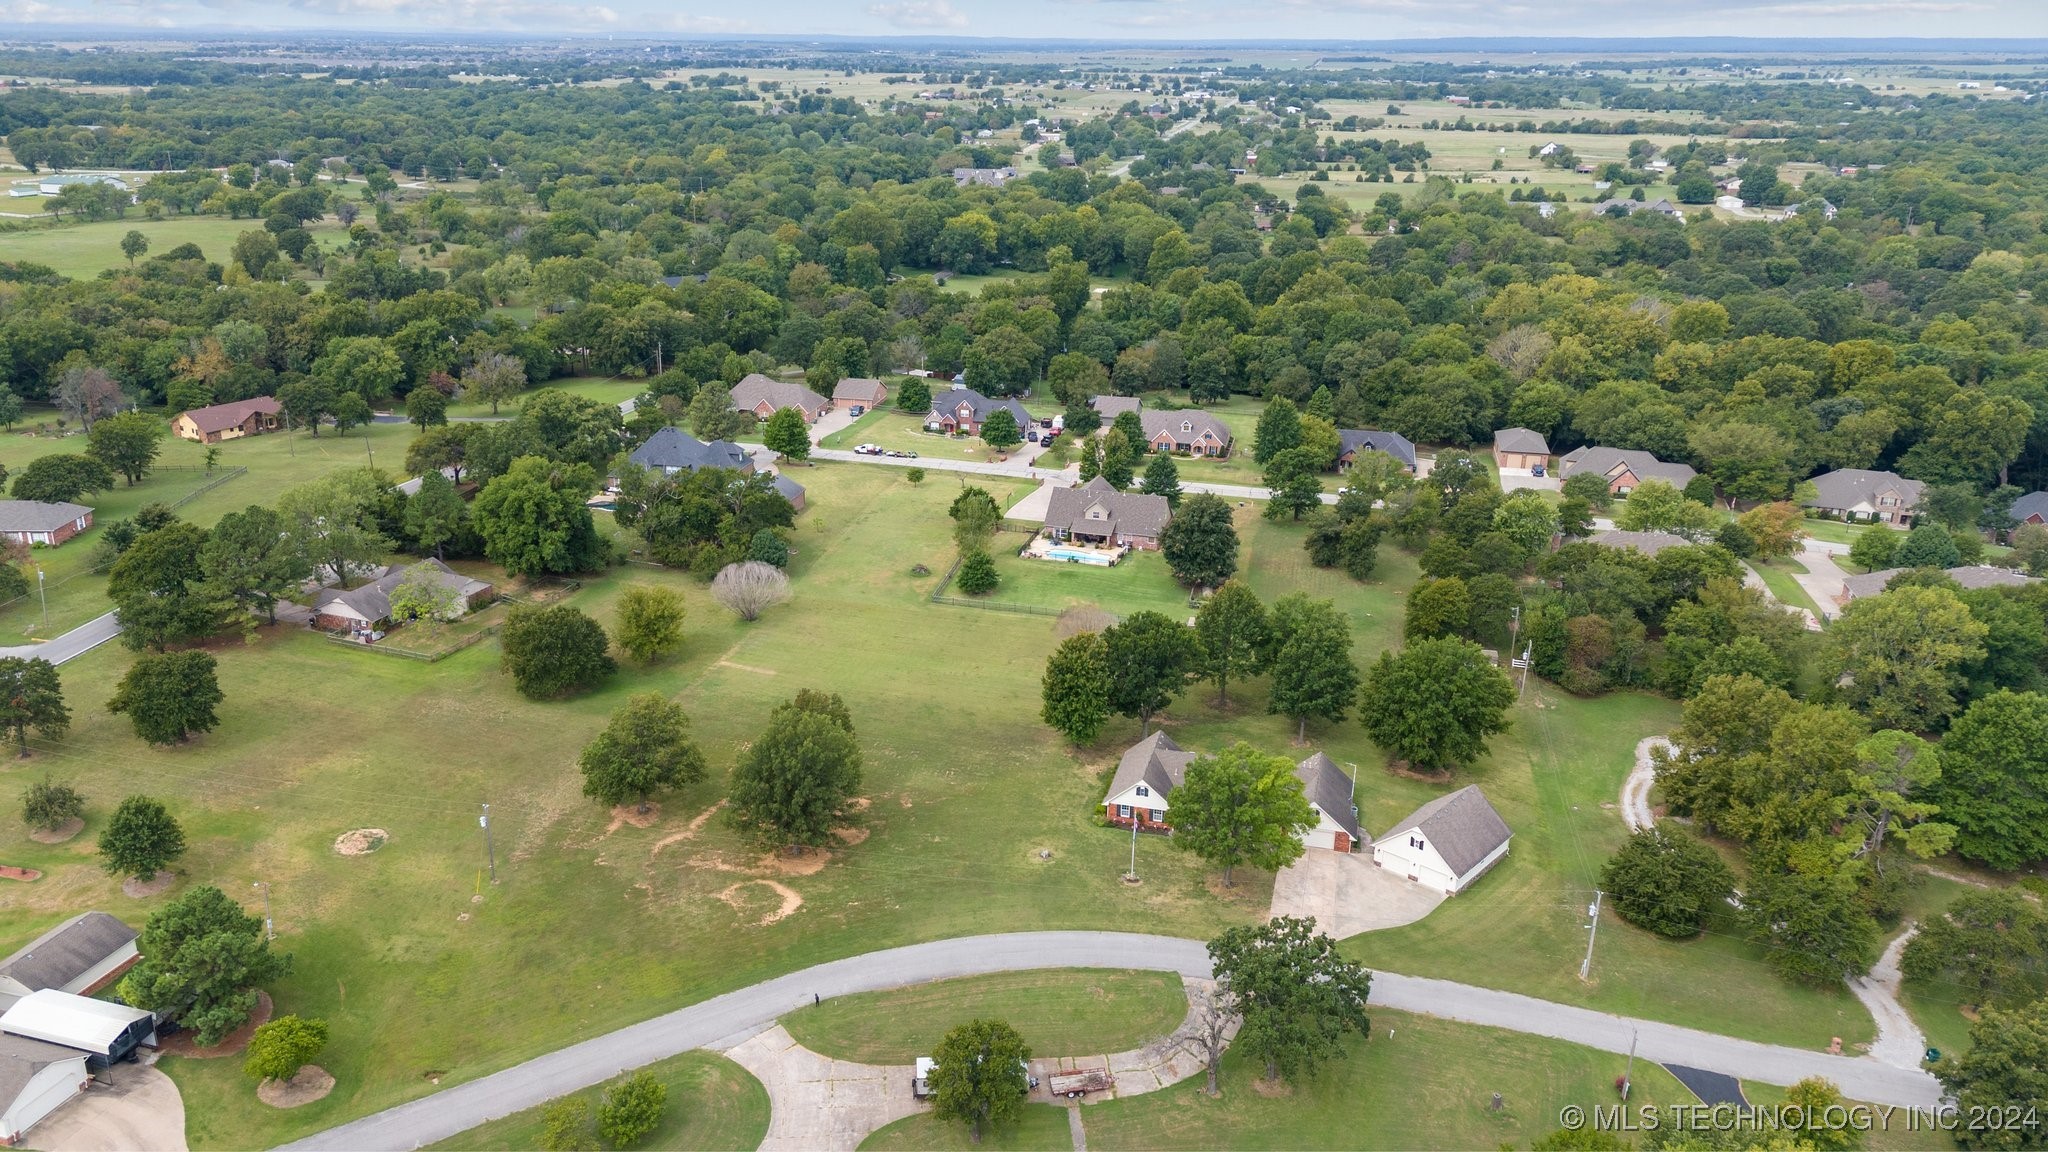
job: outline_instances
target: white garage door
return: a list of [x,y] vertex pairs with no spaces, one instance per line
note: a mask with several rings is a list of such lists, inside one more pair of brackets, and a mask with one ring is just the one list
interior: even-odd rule
[[1307,833],[1304,838],[1305,846],[1311,849],[1335,850],[1335,833],[1329,829],[1317,828]]

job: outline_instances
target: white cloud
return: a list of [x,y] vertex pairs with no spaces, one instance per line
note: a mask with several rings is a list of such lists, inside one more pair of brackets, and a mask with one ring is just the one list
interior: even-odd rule
[[964,29],[968,24],[967,16],[953,8],[948,0],[895,0],[891,2],[870,4],[867,12],[897,28],[912,29]]

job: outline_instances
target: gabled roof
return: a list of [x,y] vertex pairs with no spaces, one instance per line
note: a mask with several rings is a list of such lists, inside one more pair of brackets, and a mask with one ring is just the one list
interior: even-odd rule
[[642,466],[694,471],[704,467],[744,468],[748,461],[746,453],[735,444],[724,440],[702,442],[674,427],[664,427],[653,434],[646,442],[629,454],[629,461]]
[[1666,548],[1691,545],[1693,542],[1674,534],[1660,531],[1633,531],[1616,529],[1599,532],[1587,538],[1588,543],[1621,550],[1634,549],[1646,556],[1653,556]]
[[1811,482],[1815,489],[1815,499],[1801,502],[1806,506],[1839,509],[1850,508],[1874,499],[1883,492],[1894,491],[1901,497],[1903,510],[1915,507],[1924,489],[1923,482],[1903,478],[1892,472],[1861,469],[1840,469],[1813,477]]
[[1416,831],[1434,848],[1456,875],[1463,876],[1511,838],[1512,833],[1476,785],[1471,785],[1425,804],[1379,837],[1381,844]]
[[[1171,518],[1171,508],[1164,496],[1122,492],[1099,475],[1086,484],[1073,488],[1056,488],[1051,491],[1044,523],[1049,527],[1085,531],[1091,535],[1121,534],[1150,538],[1157,538]],[[1085,517],[1087,510],[1098,503],[1104,504],[1109,516],[1108,520],[1090,520]]]
[[273,397],[257,397],[249,399],[189,410],[181,414],[192,422],[201,433],[216,433],[240,426],[253,414],[277,415],[281,410],[279,402]]
[[[2009,569],[1985,565],[1969,565],[1949,568],[1943,572],[1965,590],[1999,587],[2021,587],[2038,582],[2037,578]],[[1842,599],[1847,601],[1876,595],[1884,591],[1892,579],[1908,569],[1888,568],[1867,573],[1844,577]]]
[[968,422],[983,423],[995,410],[1008,409],[1022,430],[1034,420],[1016,400],[1009,398],[991,398],[967,387],[954,387],[943,391],[934,392],[928,414],[950,415],[960,420],[960,410],[964,405],[969,411]]
[[1298,764],[1295,773],[1303,785],[1305,797],[1344,829],[1354,842],[1364,844],[1371,839],[1361,831],[1352,802],[1353,780],[1323,752],[1316,752]]
[[743,410],[754,410],[764,401],[777,410],[793,406],[812,416],[829,406],[829,400],[801,384],[774,380],[764,375],[753,373],[746,376],[730,390],[734,406]]
[[865,403],[874,402],[876,397],[886,391],[880,379],[871,378],[847,377],[841,379],[834,387],[833,397],[834,401],[842,400]]
[[1549,454],[1549,449],[1546,439],[1539,433],[1526,428],[1512,427],[1498,430],[1496,434],[1495,449],[1501,451],[1529,454]]
[[350,590],[323,587],[314,597],[312,608],[317,614],[335,604],[344,605],[365,620],[374,623],[388,618],[392,611],[390,595],[414,570],[425,570],[434,575],[436,582],[455,591],[466,604],[469,598],[489,589],[488,583],[467,577],[435,559],[427,559],[406,567],[394,566],[378,579],[361,587]]
[[1142,407],[1142,398],[1110,395],[1097,395],[1089,399],[1089,405],[1103,417],[1105,421],[1110,421],[1123,412],[1139,412]]
[[110,914],[93,910],[59,924],[0,962],[0,974],[31,991],[64,986],[81,976],[139,937],[137,931]]
[[64,1061],[84,1058],[84,1052],[45,1041],[19,1036],[0,1035],[0,1107],[10,1108],[35,1076],[51,1065]]
[[773,477],[772,482],[776,491],[793,504],[796,504],[804,499],[805,489],[802,485],[777,472]]
[[2039,515],[2048,521],[2048,491],[2037,491],[2024,494],[2013,502],[2010,512],[2011,518],[2016,522],[2022,522],[2032,515]]
[[1197,756],[1182,750],[1164,731],[1155,732],[1126,751],[1121,758],[1105,801],[1120,795],[1139,783],[1147,784],[1154,795],[1163,798],[1183,781],[1187,767]]
[[90,507],[68,502],[50,502],[15,500],[0,500],[0,532],[52,532],[92,512]]
[[1211,413],[1198,409],[1154,410],[1140,410],[1141,423],[1148,442],[1165,433],[1177,443],[1192,442],[1206,433],[1219,442],[1229,444],[1233,435],[1227,425]]
[[1340,459],[1360,450],[1379,451],[1395,458],[1411,469],[1416,468],[1416,449],[1411,441],[1397,433],[1370,429],[1339,429],[1340,445]]
[[1641,480],[1654,479],[1665,480],[1680,490],[1698,474],[1687,464],[1663,462],[1647,451],[1623,449],[1603,446],[1583,446],[1563,455],[1559,464],[1559,476],[1564,479],[1584,470],[1612,478],[1625,469]]

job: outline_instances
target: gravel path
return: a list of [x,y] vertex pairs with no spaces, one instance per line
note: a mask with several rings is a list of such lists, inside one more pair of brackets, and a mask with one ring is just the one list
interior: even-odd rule
[[1927,1046],[1926,1037],[1898,1000],[1902,976],[1899,964],[1904,947],[1917,933],[1917,926],[1911,926],[1891,941],[1869,973],[1849,980],[1850,989],[1871,1013],[1877,1025],[1878,1035],[1866,1054],[1871,1058],[1897,1068],[1919,1069]]
[[1644,739],[1636,745],[1634,766],[1624,783],[1621,794],[1621,812],[1626,825],[1632,832],[1655,826],[1655,818],[1649,802],[1649,795],[1654,783],[1655,771],[1652,754],[1659,746],[1668,752],[1671,748],[1669,740],[1661,736],[1652,736]]
[[[1035,932],[956,938],[870,953],[816,966],[727,994],[585,1041],[301,1140],[286,1147],[352,1150],[411,1149],[611,1078],[620,1072],[699,1047],[723,1047],[819,995],[835,996],[983,973],[1062,967],[1159,969],[1199,978],[1211,976],[1205,944],[1198,940],[1109,932]],[[1783,1086],[1815,1074],[1833,1080],[1849,1099],[1879,1104],[1932,1106],[1941,1094],[1932,1075],[1864,1059],[1764,1044],[1454,982],[1377,972],[1371,1001],[1385,1007],[1563,1040],[1619,1054],[1635,1048],[1641,1059],[1678,1063]]]

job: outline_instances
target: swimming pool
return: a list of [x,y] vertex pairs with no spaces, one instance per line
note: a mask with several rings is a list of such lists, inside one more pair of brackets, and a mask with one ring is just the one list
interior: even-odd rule
[[1101,566],[1111,566],[1117,558],[1112,554],[1068,547],[1061,545],[1049,548],[1042,554],[1047,559]]

